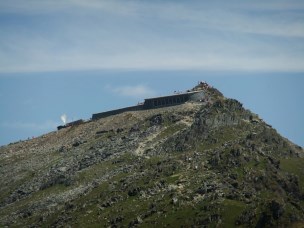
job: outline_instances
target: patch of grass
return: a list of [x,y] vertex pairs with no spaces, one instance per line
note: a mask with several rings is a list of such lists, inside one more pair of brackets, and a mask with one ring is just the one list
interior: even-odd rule
[[89,183],[93,180],[97,178],[99,176],[101,176],[106,173],[117,168],[122,164],[120,163],[125,163],[129,164],[134,162],[135,156],[129,153],[120,156],[112,160],[107,161],[103,161],[94,165],[88,167],[80,171],[76,176],[76,180],[80,182],[81,183]]
[[280,162],[280,168],[284,171],[298,176],[299,180],[299,186],[302,192],[304,192],[304,158],[289,158],[287,159],[281,159]]
[[77,176],[77,181],[79,181],[82,183],[88,183],[92,181],[92,179],[95,179],[99,175],[103,175],[101,174],[106,173],[107,169],[109,169],[113,168],[114,164],[113,166],[112,163],[108,161],[104,161],[104,162],[93,165],[87,168],[80,171]]
[[260,198],[264,199],[265,200],[271,200],[269,199],[273,198],[273,192],[268,190],[264,190],[260,191]]
[[[1,188],[0,198],[0,202],[1,202],[7,197],[16,189],[32,179],[35,174],[33,171],[25,171],[21,174],[18,173],[19,180],[10,180],[9,184],[9,188],[8,186],[4,186],[3,185],[4,189]],[[21,177],[23,178],[20,178]]]
[[144,160],[144,164],[142,164],[146,167],[153,166],[162,161],[165,159],[164,157],[160,155],[156,155],[156,156],[151,157],[148,159]]
[[176,208],[168,209],[167,213],[162,215],[161,219],[159,219],[160,224],[158,224],[162,227],[168,226],[173,227],[179,227],[182,225],[186,227],[191,227],[191,224],[192,226],[194,222],[193,220],[196,216],[197,210],[195,210],[195,208],[188,206],[189,207],[184,207],[181,209]]
[[248,162],[244,165],[244,168],[250,169],[258,171],[262,171],[266,169],[267,165],[267,159],[262,157],[260,157],[260,160],[258,162],[253,160],[252,160]]
[[223,225],[224,223],[226,227],[235,227],[235,221],[237,218],[245,208],[247,206],[242,202],[233,200],[225,199],[222,204],[223,206],[222,219],[223,217]]
[[[103,227],[98,217],[100,212],[99,205],[99,199],[101,199],[105,196],[110,195],[109,189],[109,185],[107,183],[103,183],[88,193],[70,202],[73,207],[69,211],[65,206],[59,210],[58,210],[48,218],[48,220],[44,222],[43,227],[49,227],[53,226],[54,222],[61,216],[65,214],[66,216],[70,218],[70,223],[74,227],[88,227],[86,226],[95,227]],[[99,226],[96,225],[99,224]]]
[[208,139],[204,140],[204,142],[199,146],[199,150],[203,151],[209,149],[214,149],[220,146],[224,143],[235,139],[240,137],[240,131],[237,129],[233,127],[223,127],[219,130],[214,131],[216,132],[210,132],[209,137]]
[[174,183],[178,180],[179,180],[181,174],[175,174],[173,175],[172,175],[166,178],[166,182],[170,184]]
[[[30,204],[31,206],[33,202],[38,202],[52,195],[60,194],[71,189],[71,187],[67,187],[63,185],[55,185],[46,189],[36,192],[25,198],[21,200],[17,201],[13,204],[10,205],[3,210],[1,214],[4,215],[8,215],[15,211],[26,211]],[[39,217],[39,212],[35,212],[32,216],[17,221],[22,223],[22,226],[29,225]]]
[[170,125],[157,136],[156,140],[163,139],[164,139],[171,136],[177,132],[185,128],[186,126],[185,124],[179,123],[178,124]]

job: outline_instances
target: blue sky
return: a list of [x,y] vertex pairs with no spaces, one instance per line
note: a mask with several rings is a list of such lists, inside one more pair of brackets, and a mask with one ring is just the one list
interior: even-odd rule
[[114,0],[110,1],[96,0],[84,1],[80,0],[44,1],[32,0],[0,0],[0,145],[44,133],[55,129],[56,125],[61,123],[60,116],[65,113],[69,120],[80,118],[89,119],[92,113],[135,104],[146,97],[171,93],[175,90],[184,90],[192,87],[200,80],[206,80],[219,89],[227,96],[238,99],[246,106],[275,127],[283,135],[303,147],[304,111],[302,99],[304,95],[304,2],[299,0],[242,1],[238,0],[226,1],[222,0],[208,1],[158,1]]

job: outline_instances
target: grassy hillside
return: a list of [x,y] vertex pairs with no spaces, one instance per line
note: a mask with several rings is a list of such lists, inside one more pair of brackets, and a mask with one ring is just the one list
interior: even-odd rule
[[279,134],[256,115],[244,109],[238,101],[225,98],[211,87],[207,92],[211,102],[207,103],[188,103],[178,106],[135,112],[129,112],[53,132],[31,140],[12,144],[0,148],[0,226],[31,227],[64,227],[69,225],[73,227],[121,227],[134,226],[147,227],[162,226],[177,227],[181,226],[214,227],[242,227],[289,226],[300,227],[304,225],[304,156],[303,149],[293,144]]

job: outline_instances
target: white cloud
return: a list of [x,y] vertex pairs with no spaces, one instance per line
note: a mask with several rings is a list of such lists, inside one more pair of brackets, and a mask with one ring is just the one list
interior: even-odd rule
[[146,85],[139,85],[129,86],[131,85],[120,86],[114,87],[110,85],[109,85],[105,87],[107,89],[114,93],[118,94],[122,96],[132,97],[137,98],[148,97],[153,96],[157,93]]
[[[304,35],[304,18],[301,13],[297,13],[299,9],[304,10],[304,3],[295,0],[287,1],[282,0],[274,1],[247,3],[240,1],[215,1],[211,3],[200,1],[189,2],[165,1],[96,1],[66,0],[58,1],[18,0],[0,1],[0,12],[14,12],[13,16],[21,14],[48,14],[42,21],[42,25],[36,21],[39,16],[35,15],[35,19],[22,26],[3,26],[0,30],[0,73],[17,72],[63,71],[68,70],[127,69],[139,69],[152,70],[159,69],[246,70],[275,71],[304,71],[304,47],[303,43]],[[57,12],[55,20],[52,14]]]
[[304,10],[304,3],[294,4],[281,3],[281,5],[286,5],[285,12],[283,7],[278,7],[274,2],[265,4],[265,8],[263,8],[263,3],[247,3],[243,4],[239,1],[233,1],[239,4],[227,4],[223,3],[222,7],[218,7],[218,5],[210,6],[202,4],[198,7],[186,5],[173,4],[165,8],[159,8],[158,16],[166,19],[175,21],[176,20],[180,22],[179,26],[187,26],[195,28],[205,28],[214,29],[222,31],[231,31],[245,33],[250,33],[289,37],[300,37],[304,38],[304,18],[301,13],[293,12],[291,13],[287,10],[297,10],[301,9]]

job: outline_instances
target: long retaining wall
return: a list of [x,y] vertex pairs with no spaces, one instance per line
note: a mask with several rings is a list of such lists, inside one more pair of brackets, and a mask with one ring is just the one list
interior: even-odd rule
[[110,116],[120,114],[124,112],[131,111],[136,111],[143,110],[143,105],[136,105],[138,106],[134,106],[118,109],[109,111],[98,113],[92,115],[92,120],[94,120],[107,117]]
[[92,115],[92,120],[96,120],[102,118],[123,113],[124,112],[131,111],[135,111],[151,109],[164,107],[178,105],[182,104],[188,101],[198,101],[202,100],[205,96],[204,92],[202,91],[194,91],[192,92],[184,93],[171,95],[169,96],[158,97],[145,99],[144,104],[140,105],[123,108],[104,112],[98,113]]

